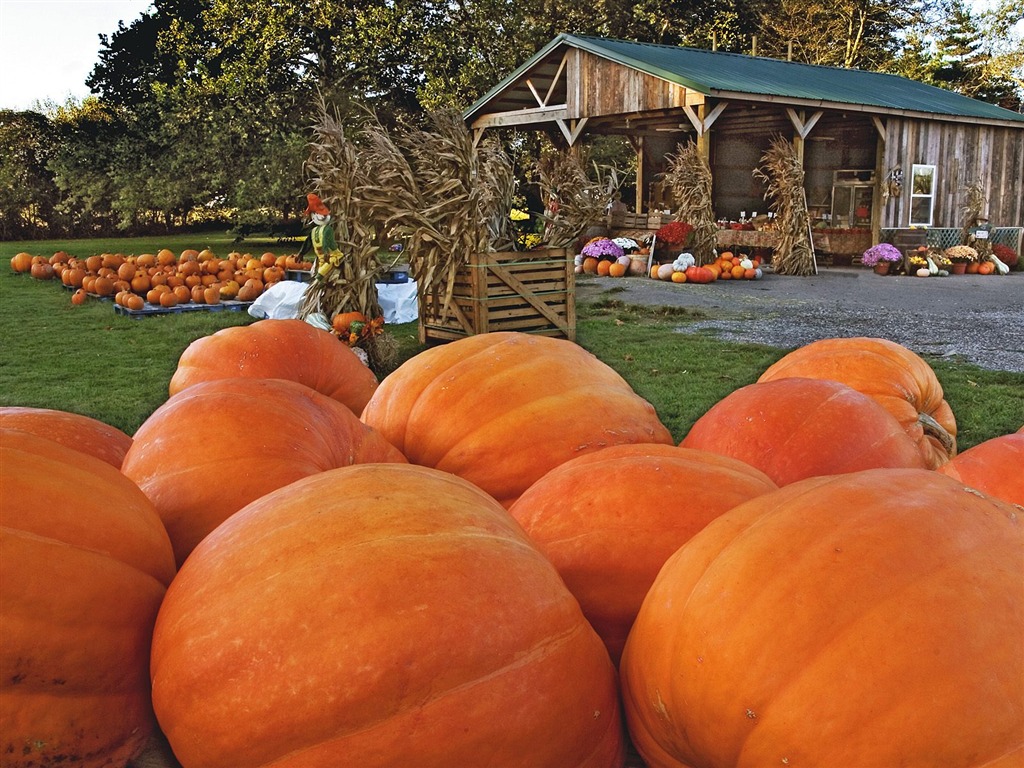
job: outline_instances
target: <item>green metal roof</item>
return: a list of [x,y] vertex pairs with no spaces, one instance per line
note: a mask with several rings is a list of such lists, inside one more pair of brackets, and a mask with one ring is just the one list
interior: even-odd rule
[[575,47],[695,91],[714,96],[748,94],[776,98],[783,102],[787,99],[876,107],[881,111],[906,111],[933,114],[937,116],[1018,122],[1024,126],[1024,114],[892,74],[806,64],[740,54],[604,38],[562,34],[557,37],[464,113],[469,117],[553,50],[562,45]]

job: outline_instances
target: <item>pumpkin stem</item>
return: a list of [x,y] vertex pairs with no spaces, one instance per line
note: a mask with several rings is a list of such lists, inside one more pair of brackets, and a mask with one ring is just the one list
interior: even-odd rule
[[947,454],[951,457],[955,455],[956,449],[955,439],[949,432],[930,415],[923,413],[918,413],[918,422],[923,428],[925,435],[936,440],[940,443]]

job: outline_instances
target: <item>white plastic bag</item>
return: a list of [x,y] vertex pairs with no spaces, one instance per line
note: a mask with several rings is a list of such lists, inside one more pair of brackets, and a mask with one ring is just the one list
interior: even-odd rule
[[258,319],[294,319],[299,317],[299,310],[309,283],[303,283],[291,280],[283,280],[272,284],[252,303],[248,310],[249,314]]

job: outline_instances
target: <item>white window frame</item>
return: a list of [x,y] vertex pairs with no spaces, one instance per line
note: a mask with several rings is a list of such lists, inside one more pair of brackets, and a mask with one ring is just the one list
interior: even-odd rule
[[[909,188],[910,192],[909,225],[929,227],[933,225],[937,167],[932,164],[912,164]],[[931,169],[931,183],[928,193],[916,193],[916,181],[919,170]],[[914,221],[915,200],[928,198],[928,214],[927,221]]]

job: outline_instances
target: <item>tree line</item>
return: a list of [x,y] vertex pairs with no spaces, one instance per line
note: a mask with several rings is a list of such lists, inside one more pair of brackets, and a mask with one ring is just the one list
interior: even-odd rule
[[320,99],[340,115],[355,118],[371,109],[383,122],[417,119],[430,110],[464,109],[560,32],[750,53],[755,39],[758,55],[901,74],[1021,111],[1024,100],[1024,42],[1008,30],[1024,18],[1024,0],[1000,0],[990,10],[974,14],[963,0],[559,0],[303,0],[155,0],[147,13],[99,38],[97,62],[86,82],[93,95],[80,102],[42,104],[28,112],[0,111],[0,238],[68,237],[166,231],[227,223],[244,232],[294,224],[310,185],[303,168]]

